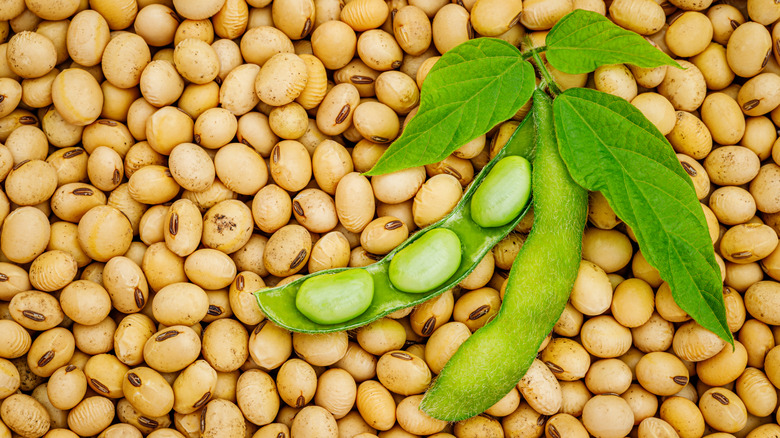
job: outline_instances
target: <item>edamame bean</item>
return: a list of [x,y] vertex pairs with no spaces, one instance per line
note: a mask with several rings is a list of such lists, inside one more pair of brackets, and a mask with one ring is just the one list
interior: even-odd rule
[[476,191],[471,203],[471,211],[472,219],[482,227],[492,227],[504,225],[516,218],[526,204],[530,195],[531,187],[531,172],[530,163],[524,158],[517,156],[510,156],[502,159],[496,164]]
[[456,272],[460,264],[462,253],[460,240],[455,232],[445,228],[438,228],[430,231],[416,241],[396,254],[390,263],[389,278],[392,284],[399,289],[406,292],[417,293],[427,292],[441,285]]
[[373,279],[369,273],[361,269],[354,269],[332,274],[327,274],[310,278],[303,282],[297,294],[295,302],[297,309],[311,320],[321,324],[335,324],[347,321],[363,313],[370,305],[373,298],[374,290]]

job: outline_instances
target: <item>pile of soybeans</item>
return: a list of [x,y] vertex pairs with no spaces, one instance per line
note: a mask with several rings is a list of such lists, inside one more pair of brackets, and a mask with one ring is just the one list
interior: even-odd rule
[[[780,340],[780,140],[780,4],[773,0],[523,0],[50,0],[2,0],[0,10],[0,438],[124,438],[511,437],[766,438],[779,436]],[[615,216],[603,196],[592,192],[579,274],[565,310],[528,373],[507,396],[482,414],[453,424],[430,418],[417,408],[424,392],[461,343],[498,313],[508,271],[533,222],[532,213],[490,252],[459,286],[417,307],[402,310],[354,331],[323,334],[290,333],[264,318],[251,293],[327,268],[371,265],[417,231],[451,212],[475,174],[499,151],[530,107],[440,162],[382,176],[363,177],[416,111],[422,83],[439,56],[463,41],[484,35],[501,38],[517,46],[542,45],[546,31],[574,7],[595,11],[644,36],[686,68],[606,66],[591,74],[567,75],[550,68],[561,87],[588,86],[623,97],[638,107],[668,139],[697,189],[724,280],[723,295],[735,349],[696,323],[674,303],[669,287],[638,250],[631,231]]]

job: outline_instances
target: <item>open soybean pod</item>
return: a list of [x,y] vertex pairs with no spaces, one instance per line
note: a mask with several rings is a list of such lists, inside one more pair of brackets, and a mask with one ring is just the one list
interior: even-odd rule
[[[432,298],[454,287],[474,269],[488,251],[514,228],[528,210],[528,188],[521,190],[514,186],[517,178],[511,178],[508,184],[497,184],[486,179],[495,165],[504,158],[532,160],[534,146],[534,128],[529,116],[522,122],[506,145],[476,177],[455,208],[449,215],[412,236],[377,263],[361,268],[340,268],[320,271],[295,280],[283,286],[254,292],[260,307],[267,317],[285,329],[307,333],[330,332],[352,329],[369,323],[397,310],[416,305]],[[521,208],[508,217],[504,211],[495,211],[504,218],[483,228],[472,217],[472,201],[489,207],[477,192],[482,182],[497,190],[525,193]],[[425,284],[433,274],[433,268],[420,274],[411,271],[425,270],[428,262],[441,265],[439,281]],[[373,295],[362,293],[373,284]],[[346,288],[355,291],[358,295],[344,294]],[[427,245],[425,239],[438,244],[442,245]],[[530,184],[530,174],[526,178]]]

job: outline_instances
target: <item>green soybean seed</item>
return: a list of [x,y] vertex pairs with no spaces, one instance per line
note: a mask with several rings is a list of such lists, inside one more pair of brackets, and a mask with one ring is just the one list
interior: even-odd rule
[[438,228],[429,231],[417,240],[396,254],[389,264],[389,278],[393,286],[405,292],[416,293],[424,293],[441,285],[456,272],[460,264],[462,252],[460,240],[455,232],[445,228]]
[[476,190],[471,203],[471,216],[475,223],[485,228],[502,226],[510,222],[518,216],[528,201],[531,190],[531,165],[525,158],[518,156],[509,156],[502,159],[493,167],[480,186]]
[[341,272],[311,277],[302,284],[297,294],[295,303],[299,311],[311,320],[321,324],[338,324],[349,320],[363,313],[371,304],[374,292],[374,286],[372,276],[363,269],[351,269]]

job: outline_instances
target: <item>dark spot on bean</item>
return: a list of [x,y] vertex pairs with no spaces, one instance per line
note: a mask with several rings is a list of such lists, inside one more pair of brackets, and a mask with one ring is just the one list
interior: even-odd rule
[[205,404],[210,398],[211,396],[211,392],[205,392],[202,397],[196,401],[193,405],[194,408],[199,408]]
[[522,15],[522,12],[521,12],[517,14],[510,23],[509,26],[511,28],[515,26],[520,20]]
[[72,150],[68,151],[63,154],[63,158],[68,159],[69,159],[82,154],[86,151],[80,148],[77,148]]
[[51,362],[55,356],[55,352],[53,350],[49,350],[41,356],[41,357],[37,362],[38,367],[43,367],[47,365],[47,364]]
[[550,424],[549,424],[547,430],[550,437],[555,438],[561,438],[561,436],[557,429],[554,425]]
[[134,373],[128,373],[127,375],[127,379],[130,383],[131,385],[135,387],[139,387],[142,385],[142,381],[138,375]]
[[548,416],[546,415],[540,415],[537,419],[537,425],[540,426],[544,425],[544,424],[547,420]]
[[245,285],[245,281],[243,276],[244,275],[240,274],[236,277],[236,289],[239,291],[243,291]]
[[215,305],[209,305],[208,309],[207,314],[213,316],[217,316],[222,315],[223,311],[219,306]]
[[394,220],[385,224],[384,227],[387,230],[394,230],[399,228],[404,225],[402,224],[404,223],[399,220]]
[[72,194],[76,196],[90,196],[94,195],[94,191],[92,189],[88,188],[77,188],[72,191]]
[[697,172],[695,168],[688,163],[684,162],[680,162],[685,171],[692,177],[693,177],[697,176]]
[[160,342],[161,342],[174,337],[178,335],[180,333],[176,330],[170,330],[158,335],[155,339],[155,341]]
[[115,184],[119,184],[121,181],[121,174],[118,168],[113,171],[112,179],[112,183]]
[[102,119],[97,122],[97,123],[102,125],[111,126],[117,126],[117,124],[115,121],[104,119]]
[[337,115],[335,120],[336,124],[340,124],[344,122],[347,118],[349,115],[351,110],[351,106],[349,104],[345,104],[341,109]]
[[720,393],[716,392],[714,392],[713,394],[712,392],[712,397],[717,401],[723,405],[729,405],[730,403],[729,398],[724,395]]
[[200,423],[200,427],[201,435],[205,430],[205,423],[207,407],[204,407],[201,413]]
[[168,13],[172,18],[178,22],[180,22],[181,21],[178,15],[173,11],[169,11]]
[[255,335],[259,333],[266,324],[269,321],[265,320],[263,321],[255,327],[254,332]]
[[290,264],[290,269],[294,269],[304,261],[307,255],[307,253],[306,249],[302,249],[295,258]]
[[166,177],[173,178],[172,174],[169,169],[166,168],[164,172],[164,174]]
[[376,261],[378,261],[382,259],[382,256],[365,251],[364,252],[366,256],[366,257]]
[[563,373],[564,369],[558,365],[554,363],[547,361],[545,363],[552,372],[556,374]]
[[30,310],[25,310],[21,312],[23,316],[29,319],[37,322],[41,322],[46,320],[46,317],[42,314],[41,313]]
[[771,49],[769,50],[768,50],[765,56],[761,66],[763,68],[768,64],[769,58],[770,57],[772,53]]
[[251,147],[253,147],[249,141],[245,138],[242,138],[240,141],[241,143]]
[[394,352],[389,355],[393,357],[400,359],[409,361],[413,360],[412,356],[410,354],[403,352]]
[[740,24],[735,20],[731,19],[730,22],[730,24],[733,30],[736,30],[739,26]]
[[297,200],[293,202],[293,209],[296,215],[301,216],[305,218],[305,211]]
[[309,18],[307,18],[304,24],[303,29],[300,36],[301,39],[307,36],[310,31],[312,27],[312,20]]
[[426,321],[423,326],[421,332],[423,336],[430,336],[432,333],[434,329],[436,322],[436,318],[437,317],[433,316],[426,320]]
[[104,394],[108,394],[110,392],[107,386],[106,386],[101,382],[96,379],[92,378],[91,377],[90,382],[94,387],[95,390]]
[[178,231],[178,215],[175,211],[171,215],[169,222],[169,233],[173,236],[177,235]]
[[30,162],[30,159],[26,159],[14,165],[13,170],[17,170],[18,169],[27,163]]
[[396,69],[400,67],[402,65],[402,61],[398,60],[399,61],[394,61],[391,65],[391,67],[392,69]]
[[384,137],[376,136],[371,136],[371,140],[378,143],[385,143],[391,140],[389,139]]
[[685,386],[688,382],[688,377],[684,376],[676,376],[671,379],[678,385]]
[[482,305],[469,314],[468,319],[473,321],[478,319],[484,316],[490,311],[491,307],[490,305]]
[[294,407],[296,408],[303,407],[305,404],[305,399],[301,394],[296,400],[295,405]]
[[462,175],[459,171],[454,168],[450,166],[446,166],[442,169],[444,173],[445,173],[455,177],[455,178],[459,180],[463,179]]
[[145,304],[145,299],[143,293],[143,292],[140,288],[136,287],[134,291],[134,298],[136,305],[139,309],[143,308]]
[[368,76],[359,75],[355,75],[350,77],[350,81],[354,84],[358,85],[367,84],[372,84],[374,81],[374,79]]
[[19,118],[19,123],[23,125],[31,125],[36,124],[38,123],[38,119],[36,117],[32,116],[23,116]]
[[0,103],[1,103],[5,100],[6,96],[4,95],[0,95]]
[[4,274],[5,273],[0,273],[0,282],[5,282],[9,280],[9,279],[8,275]]
[[145,427],[155,429],[159,427],[159,423],[157,421],[144,416],[139,416],[138,419],[139,424]]
[[66,373],[74,371],[76,368],[76,366],[72,364],[70,364],[66,366],[65,371]]
[[748,101],[743,104],[743,110],[747,111],[751,110],[756,107],[760,104],[760,99],[753,99],[749,101]]
[[470,39],[474,39],[474,31],[470,21],[466,23],[467,29],[468,38]]
[[276,437],[277,438],[286,438],[286,434],[283,432],[279,432]]
[[742,252],[738,252],[730,254],[732,258],[737,259],[743,259],[748,258],[752,256],[752,252],[750,251],[740,251]]
[[272,159],[274,163],[278,163],[280,159],[280,149],[278,145],[274,147],[272,153]]

